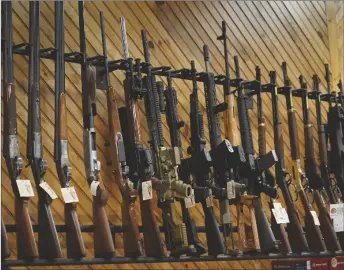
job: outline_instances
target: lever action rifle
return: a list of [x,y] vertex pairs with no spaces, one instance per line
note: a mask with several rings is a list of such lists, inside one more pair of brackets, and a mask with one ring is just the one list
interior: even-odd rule
[[[327,99],[329,105],[328,114],[328,118],[327,129],[330,146],[329,158],[330,172],[334,173],[337,184],[341,194],[341,199],[344,200],[344,160],[343,143],[342,139],[343,135],[342,118],[341,112],[336,99],[335,93],[331,94],[331,80],[329,68],[328,64],[325,64],[326,75],[327,89],[327,94],[321,96]],[[336,105],[332,105],[333,101],[335,101]]]
[[[3,112],[4,114],[3,155],[6,161],[7,168],[15,198],[15,218],[17,229],[17,249],[18,259],[34,259],[38,257],[38,252],[29,212],[28,207],[29,197],[20,197],[16,180],[19,180],[23,165],[19,147],[16,116],[16,99],[14,83],[13,66],[12,40],[13,36],[12,27],[12,1],[1,2],[2,12],[2,21],[3,35],[5,39],[3,50],[3,103],[4,107]],[[2,242],[2,260],[9,256],[8,241],[6,231],[2,221],[2,228],[1,230]],[[3,244],[7,244],[7,253],[6,250],[6,245]]]
[[[287,235],[292,251],[298,253],[305,252],[309,252],[309,248],[305,234],[302,227],[298,212],[293,200],[289,189],[290,181],[290,175],[286,170],[284,156],[284,143],[282,125],[279,114],[279,104],[276,80],[276,71],[270,71],[270,83],[263,86],[263,90],[271,93],[272,99],[273,122],[274,128],[274,144],[278,158],[278,161],[275,166],[275,174],[278,187],[282,192],[286,207],[289,219],[289,223],[287,223]],[[283,229],[281,231],[281,224],[277,224],[273,214],[272,215],[272,229],[277,239],[281,239],[282,243],[287,243],[284,239],[286,235],[284,234]],[[284,249],[283,244],[281,248],[282,250],[290,250],[286,245]]]
[[47,166],[46,160],[43,159],[43,149],[41,129],[40,100],[40,21],[40,3],[35,1],[30,1],[30,27],[29,38],[30,42],[29,67],[28,103],[29,104],[28,115],[27,149],[27,158],[29,162],[27,166],[31,166],[38,193],[38,202],[39,206],[38,213],[38,223],[40,229],[38,233],[38,245],[40,258],[51,259],[62,258],[62,253],[53,217],[50,206],[52,202],[51,197],[39,185],[45,182],[43,178],[46,172]]
[[285,96],[288,113],[288,127],[289,131],[290,143],[292,162],[292,182],[295,187],[297,196],[301,198],[302,205],[304,209],[305,213],[305,222],[306,236],[309,247],[312,252],[319,252],[326,251],[326,245],[323,237],[321,231],[320,226],[315,224],[313,214],[317,215],[314,211],[312,215],[313,208],[308,199],[304,188],[304,184],[307,180],[302,170],[301,165],[300,156],[299,141],[296,118],[295,111],[293,104],[293,99],[291,87],[291,83],[288,77],[287,72],[287,67],[286,62],[282,62],[282,66],[284,82],[284,86],[278,88],[278,92],[284,94]]
[[[177,103],[178,103],[176,90],[172,86],[172,81],[171,72],[169,72],[167,78],[167,87],[164,93],[166,104],[160,102],[162,111],[166,110],[166,118],[169,129],[171,144],[173,148],[177,147],[179,149],[178,153],[179,157],[175,158],[181,160],[180,164],[178,167],[178,179],[182,180],[189,185],[190,182],[189,172],[185,172],[186,167],[182,165],[186,163],[187,159],[183,159],[182,150],[181,140],[180,135],[180,128],[184,126],[184,122],[179,120],[177,110]],[[196,250],[193,255],[199,256],[207,252],[207,249],[203,246],[198,237],[197,229],[195,221],[192,218],[187,208],[184,200],[180,200],[181,207],[182,211],[182,220],[186,227],[187,237],[188,242],[190,249],[190,251],[193,246]],[[195,196],[199,196],[200,192],[195,192]],[[203,188],[198,187],[198,191]]]
[[109,69],[107,53],[106,36],[103,12],[100,12],[101,31],[103,50],[103,58],[104,67],[99,67],[104,75],[103,81],[99,84],[97,80],[99,88],[106,90],[108,111],[108,118],[110,138],[111,158],[113,178],[121,193],[122,197],[121,211],[122,215],[122,222],[125,229],[123,233],[124,252],[126,257],[138,257],[144,255],[143,239],[140,236],[136,211],[135,207],[135,203],[138,196],[137,190],[133,188],[132,183],[129,178],[129,169],[127,165],[123,138],[118,111],[115,91],[110,83]]
[[221,136],[219,113],[227,109],[227,104],[225,103],[216,104],[216,88],[214,74],[210,72],[209,53],[208,45],[203,45],[204,57],[206,69],[206,73],[202,73],[206,103],[206,107],[208,123],[211,148],[211,155],[213,162],[213,171],[215,183],[218,186],[212,186],[213,193],[220,203],[220,216],[223,229],[224,241],[226,250],[228,249],[227,238],[230,234],[232,242],[231,252],[234,252],[234,241],[233,234],[232,219],[229,207],[229,202],[237,201],[246,188],[245,184],[236,183],[234,180],[234,170],[242,163],[246,161],[242,147],[238,147],[234,150],[229,141],[226,139],[222,141]]
[[[147,91],[144,86],[141,74],[141,64],[140,59],[136,59],[134,64],[132,58],[129,58],[127,37],[126,36],[125,22],[123,17],[121,17],[121,30],[123,49],[123,56],[126,69],[125,74],[124,86],[126,107],[121,109],[120,116],[121,124],[124,137],[124,144],[127,155],[129,168],[129,176],[135,187],[138,191],[140,195],[140,199],[142,223],[144,230],[144,244],[146,256],[153,257],[165,257],[167,253],[165,244],[161,237],[154,212],[155,205],[152,199],[143,200],[143,194],[142,187],[145,182],[153,181],[154,186],[161,185],[161,181],[153,177],[154,173],[152,154],[151,150],[144,147],[141,136],[140,127],[140,117],[139,113],[138,100],[143,98]],[[152,192],[150,189],[148,192]]]
[[[71,187],[71,170],[68,154],[68,135],[66,98],[65,85],[65,74],[64,51],[64,1],[57,1],[55,4],[55,46],[56,52],[55,57],[55,122],[54,153],[54,158],[58,175],[62,188]],[[65,212],[65,221],[67,229],[66,237],[67,247],[67,258],[81,258],[86,256],[86,251],[76,211],[76,203],[65,203],[64,214]]]
[[157,190],[158,200],[158,207],[162,209],[162,214],[166,245],[171,252],[171,256],[175,257],[185,254],[191,254],[195,253],[194,247],[188,247],[187,235],[185,223],[179,223],[176,216],[176,210],[175,199],[179,198],[183,199],[190,196],[192,192],[191,185],[183,183],[183,181],[179,180],[177,171],[180,164],[180,156],[178,147],[165,147],[162,127],[160,107],[160,97],[163,91],[163,82],[157,82],[152,70],[150,62],[150,56],[146,34],[146,30],[142,30],[141,33],[143,45],[147,76],[143,78],[147,91],[145,97],[145,104],[147,121],[150,133],[150,141],[153,157],[154,169],[157,177],[162,180],[158,182],[153,179],[153,188]]
[[[266,153],[266,134],[265,121],[263,109],[263,104],[261,95],[264,89],[263,85],[257,88],[257,94],[256,92],[257,101],[258,123],[258,141],[259,153],[258,151],[259,156],[264,156]],[[269,204],[271,211],[271,228],[277,240],[281,241],[280,251],[286,253],[292,253],[291,247],[286,230],[283,224],[277,224],[277,222],[272,209],[274,209],[274,204],[279,202],[275,199],[270,196]],[[262,178],[266,179],[262,180],[268,182],[270,186],[275,187],[276,183],[274,176],[271,174],[270,170],[266,170],[266,171],[262,173]],[[261,82],[261,70],[257,65],[256,70],[256,80]],[[279,159],[274,167],[277,168]],[[278,156],[277,150],[276,152],[277,156]]]
[[[279,243],[275,238],[265,212],[261,201],[260,194],[262,192],[275,199],[277,195],[277,188],[269,186],[264,175],[265,171],[278,161],[275,151],[273,150],[268,153],[257,158],[254,157],[254,149],[248,110],[248,101],[249,97],[247,92],[252,90],[257,93],[261,87],[261,83],[256,80],[253,81],[243,81],[239,82],[237,86],[238,97],[237,102],[241,138],[247,162],[240,172],[242,177],[247,178],[248,182],[248,194],[253,196],[252,201],[253,205],[250,206],[251,218],[255,218],[255,220],[251,220],[255,246],[256,250],[260,250],[265,253],[278,251]],[[237,56],[234,59],[235,64],[236,80],[240,81],[240,73],[239,62]],[[253,211],[255,215],[251,215]]]
[[341,247],[337,236],[334,230],[330,216],[325,203],[325,200],[322,194],[325,192],[324,188],[324,184],[322,179],[317,170],[317,166],[315,158],[314,149],[312,127],[309,117],[309,106],[307,85],[304,81],[302,74],[299,78],[300,85],[300,89],[293,90],[293,93],[300,94],[302,98],[303,119],[304,129],[305,153],[305,174],[308,180],[309,187],[312,191],[313,197],[319,211],[319,216],[320,226],[325,242],[326,246],[329,251],[336,252],[341,251]]
[[[205,216],[206,237],[208,248],[208,254],[212,256],[216,256],[225,252],[225,247],[214,212],[212,201],[210,172],[210,168],[212,160],[210,155],[205,146],[206,144],[206,140],[204,134],[203,116],[200,110],[198,100],[197,73],[194,61],[191,61],[191,74],[193,86],[192,94],[190,96],[190,113],[191,135],[190,141],[192,145],[188,147],[188,154],[192,156],[186,161],[183,163],[188,163],[189,170],[192,176],[195,180],[194,184],[195,200],[196,203],[201,203]],[[197,190],[197,187],[201,187],[206,188]]]
[[111,258],[115,256],[115,249],[113,240],[105,207],[108,200],[108,193],[104,188],[100,187],[101,182],[100,171],[100,162],[97,158],[96,139],[96,132],[94,124],[94,118],[96,115],[96,74],[94,66],[91,63],[86,57],[86,43],[84,23],[84,1],[78,1],[79,18],[80,40],[80,55],[82,87],[82,99],[83,121],[84,132],[83,136],[84,148],[84,161],[87,180],[89,185],[93,190],[93,202],[92,206],[93,210],[94,236],[94,249],[95,257],[107,258]]
[[335,191],[338,190],[337,185],[332,182],[336,182],[336,179],[332,178],[329,171],[327,150],[326,133],[324,124],[322,123],[321,108],[321,93],[319,88],[320,80],[318,76],[314,74],[313,78],[313,93],[309,93],[309,95],[313,94],[315,96],[316,106],[317,125],[318,129],[318,134],[319,142],[318,142],[320,162],[320,167],[321,177],[328,197],[331,204],[340,203],[340,197],[338,197],[338,192]]

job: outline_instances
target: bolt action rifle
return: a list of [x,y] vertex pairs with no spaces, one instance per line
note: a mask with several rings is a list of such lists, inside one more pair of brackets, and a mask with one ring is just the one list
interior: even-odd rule
[[[331,81],[329,68],[328,64],[325,64],[326,75],[327,89],[327,94],[321,96],[326,98],[329,104],[327,129],[328,137],[330,145],[329,158],[329,164],[330,172],[334,173],[337,184],[341,194],[341,199],[344,200],[344,161],[343,140],[342,142],[343,134],[343,116],[341,112],[341,109],[338,105],[338,101],[335,96],[335,93],[331,93]],[[333,101],[335,101],[335,105],[332,105]]]
[[143,144],[140,129],[140,117],[139,113],[138,100],[143,98],[147,92],[141,74],[141,64],[140,59],[135,59],[135,65],[133,59],[129,58],[127,38],[125,28],[125,22],[123,17],[121,17],[121,27],[123,50],[123,56],[126,69],[125,74],[124,86],[126,107],[120,110],[120,119],[124,138],[124,142],[129,168],[129,176],[135,187],[138,191],[140,195],[140,199],[142,222],[144,229],[144,244],[146,256],[153,257],[165,257],[167,253],[165,244],[161,237],[154,212],[154,203],[152,199],[143,200],[142,186],[144,182],[152,181],[153,188],[162,184],[160,180],[154,177],[154,169],[153,164],[152,151],[144,147]]
[[302,205],[304,209],[305,213],[305,223],[306,237],[309,247],[312,252],[321,252],[326,251],[326,245],[319,225],[316,225],[313,217],[314,211],[312,215],[313,208],[305,192],[305,185],[307,188],[307,179],[301,168],[299,141],[296,118],[295,110],[293,104],[293,97],[292,93],[291,84],[287,74],[287,69],[286,62],[282,62],[282,66],[284,82],[284,86],[278,88],[278,92],[284,94],[285,96],[288,113],[288,126],[289,132],[291,153],[292,163],[292,183],[295,187],[297,196],[301,198]]
[[[298,212],[293,200],[289,187],[291,183],[290,179],[290,175],[286,170],[284,156],[284,142],[282,129],[282,125],[279,114],[279,104],[276,80],[276,72],[271,70],[269,75],[270,79],[270,83],[263,86],[263,91],[271,92],[272,100],[273,123],[274,129],[274,145],[278,159],[278,160],[275,166],[275,173],[277,185],[280,189],[283,195],[289,219],[289,223],[287,223],[287,235],[292,251],[296,253],[309,252],[309,248],[305,234],[302,227]],[[286,236],[280,226],[282,224],[277,224],[273,214],[271,214],[272,220],[272,228],[276,238],[282,240],[282,244],[287,242],[283,240]],[[289,247],[285,246],[285,249],[282,245],[281,250],[289,250]]]
[[163,91],[163,82],[157,82],[152,70],[150,60],[150,56],[146,34],[146,30],[142,30],[141,33],[143,45],[147,76],[143,78],[147,92],[145,96],[145,104],[147,121],[150,132],[150,143],[152,151],[154,168],[156,175],[160,180],[159,182],[152,180],[153,188],[157,190],[158,200],[158,207],[162,209],[162,213],[163,223],[166,245],[171,252],[171,256],[176,257],[185,254],[191,254],[195,253],[194,247],[189,247],[187,239],[186,227],[185,223],[179,223],[176,217],[176,210],[175,199],[178,198],[182,199],[191,196],[192,189],[191,185],[183,183],[183,181],[179,180],[177,171],[180,164],[180,156],[178,147],[165,147],[164,142],[161,118],[160,105],[160,97]]
[[232,219],[229,207],[230,202],[232,204],[238,200],[244,192],[246,188],[246,185],[234,182],[234,170],[243,163],[245,163],[245,155],[241,146],[233,148],[228,139],[221,141],[221,135],[219,113],[227,109],[227,104],[225,103],[216,104],[216,88],[214,75],[210,70],[208,45],[203,45],[204,57],[206,69],[205,73],[201,74],[204,86],[208,124],[211,147],[211,153],[214,178],[216,186],[212,186],[213,193],[220,203],[220,217],[223,229],[224,241],[226,250],[228,249],[227,238],[230,234],[232,242],[232,246],[230,252],[236,252],[234,246]]
[[45,182],[43,178],[46,172],[47,166],[46,160],[43,159],[43,149],[41,129],[40,100],[40,22],[40,2],[30,1],[30,27],[29,38],[30,42],[29,67],[28,103],[29,104],[28,115],[27,149],[27,158],[30,164],[26,165],[31,167],[38,193],[38,202],[39,206],[38,213],[38,222],[40,229],[38,235],[38,246],[40,258],[53,259],[62,257],[62,253],[53,217],[50,206],[52,202],[51,198],[39,185]]
[[254,196],[248,201],[250,202],[249,207],[251,215],[251,220],[254,239],[254,246],[257,251],[268,252],[273,252],[278,251],[279,245],[279,241],[276,241],[262,204],[260,196],[262,192],[273,198],[277,197],[277,191],[275,187],[272,187],[268,184],[264,175],[269,168],[276,163],[278,159],[274,150],[273,150],[266,154],[257,158],[254,157],[254,148],[248,111],[249,91],[258,92],[261,86],[260,82],[256,80],[252,81],[245,81],[240,78],[240,71],[238,58],[235,55],[234,60],[235,64],[236,82],[237,91],[238,95],[237,102],[241,139],[247,161],[240,171],[241,177],[246,178],[248,183],[248,195]]
[[[180,135],[180,128],[184,126],[184,122],[179,120],[177,110],[177,103],[178,103],[176,90],[172,86],[172,75],[169,71],[167,78],[167,87],[164,93],[166,104],[163,102],[161,102],[161,110],[166,112],[166,118],[169,129],[171,144],[173,148],[178,148],[179,150],[177,154],[180,156],[175,159],[180,159],[180,164],[178,167],[178,179],[184,180],[183,181],[188,184],[191,184],[190,179],[190,174],[184,171],[188,169],[185,166],[186,159],[183,159],[182,150],[181,140]],[[199,256],[207,252],[207,249],[203,246],[198,237],[197,229],[195,221],[192,218],[187,208],[184,200],[180,200],[181,207],[182,211],[182,220],[186,227],[187,237],[188,243],[191,251],[192,246],[196,249],[193,255]],[[201,188],[204,194],[204,188],[197,187],[195,192],[194,190],[195,197],[201,195]],[[158,86],[158,91],[160,89]]]
[[[3,155],[5,159],[12,187],[15,197],[15,219],[18,230],[16,234],[17,238],[17,253],[19,259],[34,259],[38,257],[38,252],[29,212],[28,207],[29,197],[20,197],[16,180],[19,180],[23,165],[19,147],[16,116],[16,99],[14,83],[13,66],[12,40],[13,36],[12,29],[12,1],[7,2],[1,2],[2,8],[2,25],[3,31],[2,33],[5,38],[3,49],[3,103],[4,107],[3,111],[4,115]],[[2,227],[1,231],[2,239],[2,260],[9,256],[8,241],[6,231],[2,221]]]
[[[257,88],[256,96],[257,98],[258,123],[258,141],[259,153],[258,151],[259,156],[264,156],[266,153],[266,134],[265,121],[263,109],[263,104],[261,95],[264,89],[263,85]],[[277,240],[279,240],[281,244],[279,248],[281,252],[288,253],[292,253],[291,247],[286,230],[283,224],[278,224],[274,215],[271,209],[274,209],[274,203],[279,202],[274,198],[270,197],[269,201],[269,205],[271,210],[271,228]],[[275,187],[276,183],[274,176],[271,174],[270,170],[266,170],[266,171],[262,173],[262,178],[266,178],[262,182],[266,181],[270,186]],[[256,70],[256,80],[261,82],[261,70],[257,65]],[[279,159],[274,167],[277,168]],[[277,149],[276,147],[276,153],[278,157]]]
[[[71,187],[71,170],[68,154],[68,136],[67,115],[65,83],[64,41],[64,5],[63,1],[57,1],[55,4],[55,50],[56,48],[55,59],[55,121],[54,152],[54,158],[58,175],[62,188]],[[81,258],[86,256],[86,251],[76,211],[77,203],[65,203],[64,211],[66,227],[67,227],[66,237],[67,247],[67,258]]]
[[299,78],[300,85],[300,89],[294,89],[293,92],[294,93],[301,95],[302,101],[303,118],[304,130],[305,152],[305,175],[308,180],[308,184],[312,193],[315,202],[319,211],[319,218],[320,226],[322,233],[324,237],[325,243],[328,250],[333,252],[337,252],[341,251],[339,240],[333,227],[331,218],[326,206],[325,201],[323,194],[325,193],[323,180],[317,170],[317,166],[315,158],[312,128],[312,125],[309,118],[309,106],[307,85],[304,81],[302,74]]
[[94,249],[95,257],[107,258],[111,258],[115,256],[115,249],[113,240],[105,207],[108,201],[108,192],[99,185],[102,184],[100,173],[100,162],[97,158],[96,143],[96,132],[94,124],[94,118],[97,114],[96,109],[96,71],[90,60],[86,58],[86,44],[84,18],[84,1],[78,1],[79,18],[80,40],[80,55],[82,88],[82,99],[83,121],[84,135],[83,133],[84,151],[84,162],[87,180],[90,187],[95,187],[95,191],[93,191],[93,202],[92,206],[93,210],[94,236]]
[[109,67],[107,53],[106,36],[103,12],[100,12],[101,31],[103,50],[103,67],[97,67],[97,74],[99,74],[101,69],[103,76],[101,82],[97,76],[97,82],[98,88],[106,90],[108,111],[108,118],[110,138],[111,160],[112,170],[114,181],[120,190],[122,197],[121,209],[123,226],[126,230],[123,232],[124,254],[128,257],[135,257],[144,256],[144,252],[143,241],[139,232],[137,216],[135,207],[135,203],[138,196],[137,190],[133,188],[133,185],[129,178],[129,169],[127,165],[123,136],[120,124],[120,120],[118,112],[115,89],[110,85]]

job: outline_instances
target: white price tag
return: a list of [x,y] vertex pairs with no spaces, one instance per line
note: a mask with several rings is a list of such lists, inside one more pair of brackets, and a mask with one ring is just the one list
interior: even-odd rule
[[16,180],[17,186],[19,191],[20,197],[31,197],[35,196],[30,180]]
[[272,209],[272,212],[276,220],[276,223],[279,224],[285,224],[290,222],[289,219],[287,212],[281,205],[280,203],[274,203],[274,209]]
[[97,189],[100,183],[99,181],[92,181],[91,185],[90,186],[90,190],[92,195],[95,196],[97,195]]
[[76,191],[75,191],[74,187],[69,187],[65,188],[61,188],[62,197],[63,197],[65,203],[74,203],[79,202]]
[[320,226],[320,222],[317,215],[315,211],[311,211],[311,213],[313,217],[315,224],[315,225]]
[[209,195],[206,199],[206,203],[207,207],[212,207],[213,205],[212,195],[212,191],[213,190],[209,189]]
[[191,195],[188,197],[184,198],[186,208],[190,208],[195,206],[195,202],[194,189],[192,189]]
[[341,216],[337,216],[333,218],[333,225],[335,232],[343,232],[344,230],[344,216],[340,217]]
[[152,197],[152,185],[151,180],[143,182],[142,183],[142,195],[143,201],[152,199],[153,195]]
[[344,217],[344,203],[339,203],[341,204],[330,204],[330,216],[331,218],[338,217]]
[[43,182],[39,185],[51,198],[51,199],[55,200],[54,199],[58,198],[57,194],[55,192],[50,186],[47,182]]
[[229,200],[234,199],[236,198],[235,187],[235,183],[232,179],[231,181],[227,182],[227,196]]

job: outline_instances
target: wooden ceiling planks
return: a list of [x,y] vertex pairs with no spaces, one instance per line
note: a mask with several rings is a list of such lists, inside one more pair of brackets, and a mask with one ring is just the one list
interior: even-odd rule
[[[140,30],[144,28],[148,30],[148,38],[154,41],[154,47],[151,51],[151,60],[154,65],[168,65],[176,69],[189,67],[190,60],[194,60],[199,71],[204,71],[203,44],[208,44],[211,55],[211,67],[217,73],[224,73],[223,45],[215,39],[221,32],[221,21],[225,20],[228,28],[231,74],[234,74],[232,56],[239,55],[243,77],[253,79],[255,65],[261,66],[264,83],[268,81],[268,71],[275,69],[278,75],[278,83],[282,81],[280,64],[283,60],[287,60],[290,77],[294,86],[298,86],[297,78],[302,73],[309,83],[313,74],[317,73],[322,80],[322,89],[324,85],[324,62],[329,62],[329,46],[325,5],[322,1],[250,2],[166,2],[160,6],[154,2],[107,2],[85,2],[87,50],[88,55],[95,55],[101,53],[99,10],[104,12],[109,54],[110,59],[118,59],[122,53],[119,23],[119,16],[126,16],[130,56],[143,58],[143,54]],[[91,198],[85,176],[83,160],[81,95],[80,65],[66,63],[67,114],[69,131],[68,136],[70,143],[69,154],[73,170],[72,178],[77,190],[80,202],[78,212],[81,224],[88,224],[92,223]],[[49,60],[41,60],[41,99],[44,152],[44,157],[48,162],[49,167],[45,178],[61,198],[60,188],[53,159],[54,95],[54,63]],[[121,224],[120,206],[121,196],[113,181],[110,167],[106,166],[108,149],[104,146],[108,139],[106,94],[98,90],[97,97],[97,106],[98,114],[96,121],[98,157],[103,164],[101,174],[104,185],[111,195],[107,209],[109,220],[114,224]],[[19,141],[25,163],[27,108],[27,85],[28,61],[26,57],[14,56],[17,101]],[[268,269],[272,266],[270,260],[260,261],[154,264],[122,265],[115,267],[123,269],[197,268],[225,268]],[[65,51],[79,51],[78,15],[76,2],[65,2]],[[189,142],[189,95],[191,91],[191,83],[174,79],[174,86],[178,92],[179,104],[178,110],[180,117],[186,124],[182,131],[182,141],[184,155]],[[14,43],[20,43],[28,40],[28,2],[13,2]],[[41,2],[41,48],[54,46],[54,7],[52,2]],[[4,160],[2,158],[2,207],[5,224],[14,224],[13,203],[14,199]],[[263,94],[263,102],[267,128],[267,149],[273,149],[271,97]],[[117,91],[117,98],[120,108],[124,103],[123,82],[124,77],[121,71],[110,75],[112,84]],[[57,198],[52,205],[56,224],[63,224],[63,201]],[[284,98],[280,98],[284,137],[288,138],[287,120]],[[198,225],[204,225],[204,216],[199,206],[190,210]],[[37,223],[37,196],[30,201],[30,213],[33,223]],[[257,113],[252,111],[251,116],[255,146],[257,150]],[[84,237],[88,252],[88,257],[92,257],[93,251],[92,235],[88,232]],[[298,128],[303,132],[301,104],[298,100],[295,104],[297,110]],[[117,255],[123,255],[123,240],[120,234],[116,234]],[[338,30],[343,26],[343,5],[338,7],[337,16]],[[162,117],[165,142],[169,146],[169,137],[168,128],[164,117]],[[287,168],[290,168],[290,152],[289,141],[285,140]],[[14,259],[15,255],[15,236],[10,232],[9,237]],[[31,169],[27,168],[23,170],[22,178],[32,179]],[[149,138],[147,126],[143,124],[142,133],[145,143]],[[201,89],[200,96],[201,109],[205,115],[204,93]],[[111,269],[115,266],[90,266],[91,269]],[[314,103],[310,101],[312,110],[311,119],[315,125]],[[145,122],[143,103],[140,103],[141,120]],[[65,255],[65,236],[60,234],[62,247]],[[218,88],[218,100],[223,101],[222,89]],[[157,218],[161,223],[161,211],[156,209]],[[202,242],[206,242],[204,234],[200,234]],[[302,135],[300,143],[303,149],[304,140]],[[298,210],[303,214],[302,208],[298,202]],[[208,131],[206,137],[209,145]],[[177,216],[181,217],[179,208]],[[206,131],[208,125],[205,120]]]

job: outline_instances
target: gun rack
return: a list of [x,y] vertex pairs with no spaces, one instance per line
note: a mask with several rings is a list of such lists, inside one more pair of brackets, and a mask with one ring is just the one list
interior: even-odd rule
[[[191,70],[186,68],[175,70],[168,66],[162,66],[160,67],[152,67],[152,72],[157,76],[167,77],[170,76],[173,78],[185,80],[192,80]],[[103,66],[104,64],[104,56],[98,55],[99,56],[86,57],[85,61],[95,66],[97,70],[97,88],[101,90],[105,90],[105,71]],[[126,70],[126,59],[120,59],[108,61],[109,73],[117,70]],[[27,43],[14,44],[12,48],[14,54],[29,56],[29,48],[32,44],[25,42]],[[82,63],[82,52],[72,52],[70,53],[65,53],[64,58],[65,62],[80,64]],[[55,48],[52,47],[40,50],[40,58],[55,60],[56,50]],[[331,92],[333,93],[321,94],[321,101],[328,102],[335,102],[342,103],[341,98],[334,95],[338,92]],[[223,86],[226,81],[226,76],[222,74],[215,74],[215,84]],[[143,74],[147,74],[147,68],[150,64],[140,60],[140,67]],[[243,79],[241,78],[230,79],[230,85],[236,88]],[[316,99],[318,94],[308,91],[308,99]],[[204,72],[199,72],[197,75],[197,81],[202,82],[203,78]],[[301,97],[298,91],[292,91],[292,95],[295,97]],[[258,93],[254,90],[252,91],[247,91],[249,97]],[[134,71],[138,66],[134,63]],[[266,89],[261,92],[268,92]],[[253,80],[249,82],[256,82]]]

